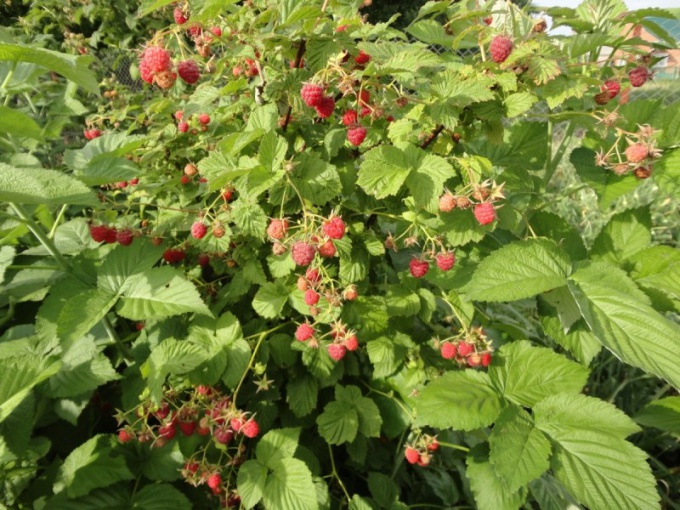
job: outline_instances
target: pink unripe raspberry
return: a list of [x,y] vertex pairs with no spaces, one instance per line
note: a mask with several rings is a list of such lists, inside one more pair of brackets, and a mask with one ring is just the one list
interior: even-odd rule
[[295,333],[296,340],[303,342],[308,340],[313,337],[315,331],[312,326],[307,323],[301,323],[298,327]]
[[343,292],[343,298],[347,301],[353,301],[357,299],[358,295],[358,291],[356,286],[354,285],[349,285]]
[[317,292],[312,289],[307,289],[305,292],[304,297],[305,303],[309,306],[313,306],[317,304],[320,298],[320,296]]
[[502,63],[508,58],[514,46],[513,42],[508,36],[498,35],[492,39],[489,50],[492,60],[497,63]]
[[289,225],[287,220],[276,219],[272,219],[267,229],[267,233],[271,238],[279,240],[285,237]]
[[243,435],[249,438],[255,438],[259,433],[259,427],[258,423],[254,420],[250,419],[243,425],[240,431]]
[[474,215],[476,219],[480,225],[487,225],[491,223],[496,219],[495,210],[493,204],[489,202],[483,202],[475,205],[474,211]]
[[322,244],[318,248],[318,252],[322,257],[327,258],[331,258],[335,256],[337,252],[337,250],[332,240],[329,240]]
[[648,147],[644,144],[640,143],[636,143],[631,145],[625,150],[625,154],[627,159],[630,163],[639,163],[648,157],[649,153]]
[[179,122],[177,127],[179,132],[183,133],[186,133],[189,129],[189,125],[187,122],[181,121],[183,122]]
[[448,360],[453,359],[456,355],[456,345],[448,341],[443,341],[440,346],[440,352],[443,358]]
[[192,223],[191,231],[191,235],[196,239],[201,239],[206,236],[207,231],[207,227],[201,222],[197,222]]
[[222,482],[221,476],[219,473],[215,473],[211,475],[210,475],[207,481],[207,485],[214,491],[218,491]]
[[342,344],[338,344],[334,343],[328,345],[328,353],[331,358],[332,359],[337,362],[344,358],[347,351],[347,348]]
[[324,98],[324,89],[320,86],[315,84],[307,83],[302,86],[301,92],[301,96],[306,105],[310,107],[315,107],[321,104],[321,103]]
[[407,447],[404,452],[405,456],[406,459],[409,464],[415,464],[419,462],[421,457],[419,451],[411,447]]
[[456,198],[452,194],[447,192],[442,195],[439,200],[439,210],[443,212],[449,212],[456,208],[457,202]]
[[423,259],[414,258],[410,260],[409,266],[411,275],[416,278],[420,278],[424,277],[427,273],[429,269],[429,263]]
[[444,252],[436,255],[436,263],[439,269],[445,272],[449,271],[453,267],[455,263],[455,254],[452,252]]
[[296,264],[302,266],[306,266],[310,264],[314,259],[316,252],[315,248],[310,244],[303,241],[298,241],[293,244],[291,251],[291,256]]
[[347,131],[347,138],[350,143],[355,146],[361,145],[365,139],[367,135],[367,129],[362,126],[356,126],[354,127],[350,127]]
[[461,357],[466,357],[473,353],[474,351],[474,346],[468,342],[462,341],[458,343],[457,348],[458,352]]
[[125,429],[121,429],[118,434],[118,438],[121,443],[126,443],[134,439],[134,435],[129,432],[129,431]]
[[340,239],[344,236],[345,232],[346,226],[344,222],[341,217],[337,216],[333,216],[323,223],[322,228],[323,233],[327,236],[332,239]]
[[358,341],[357,336],[353,334],[346,337],[344,343],[345,346],[348,351],[356,351],[358,348]]

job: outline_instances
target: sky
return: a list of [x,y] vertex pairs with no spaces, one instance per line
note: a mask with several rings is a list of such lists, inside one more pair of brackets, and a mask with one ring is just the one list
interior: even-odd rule
[[[629,9],[634,10],[642,8],[656,7],[657,8],[680,8],[680,0],[624,0]],[[534,0],[533,4],[536,6],[545,7],[565,7],[576,8],[581,2],[581,0]]]

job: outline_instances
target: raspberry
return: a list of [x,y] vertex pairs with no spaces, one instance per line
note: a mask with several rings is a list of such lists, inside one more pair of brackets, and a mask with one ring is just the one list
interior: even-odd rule
[[407,447],[405,450],[404,454],[406,459],[409,464],[415,464],[419,462],[420,460],[420,453],[415,449],[411,447]]
[[179,122],[177,127],[178,129],[181,133],[185,133],[189,130],[189,126],[187,122],[181,121],[183,122]]
[[105,241],[106,237],[106,233],[109,228],[104,225],[95,226],[90,224],[89,228],[92,239],[96,242],[101,242]]
[[652,167],[650,166],[644,167],[646,166],[642,166],[635,169],[634,172],[635,177],[639,179],[646,179],[650,177],[652,172]]
[[348,126],[352,125],[356,123],[358,119],[358,116],[356,110],[347,110],[343,115],[342,119],[342,123],[346,126]]
[[192,421],[184,422],[180,421],[178,425],[183,435],[188,436],[194,435],[193,434],[197,426],[196,422]]
[[118,231],[116,235],[116,239],[118,243],[124,246],[128,246],[132,243],[134,239],[134,235],[132,231],[128,229],[123,229],[125,230]]
[[617,80],[606,80],[601,88],[604,91],[608,92],[610,98],[612,99],[617,96],[620,91],[621,85]]
[[458,343],[457,348],[458,352],[461,357],[466,357],[473,353],[474,351],[474,346],[471,344],[464,341],[462,341]]
[[343,298],[347,301],[352,301],[356,300],[358,296],[358,292],[356,286],[354,285],[349,285],[343,292]]
[[249,438],[255,438],[259,433],[259,427],[258,423],[254,420],[250,419],[243,425],[240,431],[243,435]]
[[308,281],[314,285],[318,284],[321,280],[321,276],[318,269],[314,269],[310,268],[306,271],[305,277]]
[[181,121],[182,120],[184,116],[184,112],[181,110],[177,110],[174,114],[174,118],[179,121]]
[[95,128],[91,129],[86,129],[82,132],[87,140],[92,140],[102,135],[102,133],[99,129]]
[[200,267],[205,267],[210,263],[210,259],[209,255],[205,254],[200,254],[197,259],[197,261]]
[[305,292],[304,297],[305,303],[309,306],[313,306],[317,304],[320,298],[320,296],[317,292],[312,289],[307,289]]
[[330,258],[334,257],[337,251],[334,244],[330,239],[318,247],[318,251],[321,256],[325,258]]
[[365,140],[367,133],[367,129],[361,126],[357,126],[347,129],[347,138],[350,143],[355,146],[359,146]]
[[625,154],[627,159],[630,163],[639,163],[648,157],[649,153],[647,146],[641,143],[636,143],[631,145],[625,150]]
[[205,113],[204,113],[199,116],[199,122],[204,125],[208,125],[210,123],[211,119],[209,115]]
[[313,337],[315,331],[312,326],[307,323],[301,323],[298,327],[295,333],[296,340],[303,342],[308,340]]
[[155,413],[155,415],[158,419],[163,420],[169,416],[170,412],[170,407],[168,403],[167,402],[163,402],[160,407]]
[[467,196],[458,196],[460,197],[456,197],[456,203],[457,207],[461,209],[465,209],[469,208],[472,204],[470,200]]
[[229,189],[225,189],[222,194],[222,198],[227,202],[231,201],[233,197],[233,190]]
[[153,82],[154,73],[151,69],[150,63],[142,59],[139,63],[138,67],[140,74],[141,79],[146,82],[150,84]]
[[238,432],[241,428],[245,421],[241,418],[232,418],[230,421],[230,425],[232,429],[236,432]]
[[134,439],[134,436],[127,430],[123,429],[121,430],[120,430],[118,434],[118,438],[121,443],[126,443]]
[[321,86],[309,83],[307,83],[302,86],[301,92],[301,96],[306,105],[310,107],[315,107],[321,104],[321,103],[324,98],[324,90]]
[[214,491],[218,490],[222,482],[221,475],[218,473],[214,473],[208,477],[207,484],[210,488]]
[[369,55],[362,50],[361,49],[359,53],[355,58],[355,62],[360,65],[364,65],[368,63],[371,59],[370,55]]
[[491,16],[484,18],[483,21],[486,25],[490,26],[492,24],[493,20],[493,16]]
[[114,184],[116,188],[123,189],[127,187],[128,186],[128,182],[126,181],[119,181]]
[[430,451],[436,451],[438,450],[440,446],[437,439],[436,438],[432,438],[431,442],[427,445],[427,449]]
[[169,52],[162,48],[153,46],[148,48],[143,52],[142,60],[146,62],[151,73],[161,73],[169,70],[171,65],[171,61]]
[[370,107],[368,106],[364,106],[361,108],[360,115],[361,117],[365,117],[371,114],[372,111]]
[[467,357],[467,364],[471,367],[476,367],[481,366],[482,362],[482,356],[478,354],[474,353]]
[[483,202],[475,205],[474,211],[474,215],[477,221],[482,225],[487,225],[493,222],[496,219],[494,206],[489,202]]
[[304,292],[305,291],[309,288],[307,280],[304,277],[300,276],[297,281],[296,285],[299,290]]
[[423,259],[414,258],[410,260],[409,266],[411,275],[416,278],[420,278],[426,275],[429,269],[429,263]]
[[338,33],[346,31],[348,29],[349,25],[340,25],[334,30]]
[[234,435],[234,431],[228,428],[224,427],[214,429],[213,436],[216,441],[221,444],[226,444],[230,443]]
[[221,222],[214,222],[212,226],[212,233],[213,237],[217,238],[221,238],[225,235],[226,231],[224,227]]
[[177,75],[176,73],[169,71],[164,71],[155,74],[154,79],[154,83],[163,89],[168,89],[172,87],[176,81]]
[[213,35],[217,37],[221,37],[222,35],[222,30],[219,26],[215,26],[210,29],[210,31]]
[[605,105],[610,102],[610,101],[612,97],[608,91],[604,91],[595,95],[593,99],[597,104],[601,105]]
[[117,242],[117,229],[114,227],[106,227],[106,230],[104,234],[104,242],[105,242],[109,244]]
[[186,255],[184,251],[179,249],[174,249],[168,248],[170,249],[166,249],[163,255],[164,260],[169,263],[172,264],[180,262],[184,259]]
[[505,61],[509,56],[513,49],[513,43],[511,39],[506,36],[498,35],[493,38],[490,44],[489,50],[492,60],[497,63],[501,63]]
[[289,225],[287,220],[273,219],[270,223],[267,229],[267,233],[271,238],[279,240],[285,237]]
[[139,178],[134,178],[129,181],[130,186],[131,185],[137,185],[139,182]]
[[170,423],[163,426],[159,427],[158,432],[160,437],[162,437],[169,440],[173,438],[174,438],[176,431],[173,423]]
[[456,355],[456,345],[448,341],[443,341],[440,346],[440,353],[443,358],[448,360],[453,359]]
[[348,351],[356,351],[358,348],[358,340],[356,336],[357,335],[351,335],[347,337],[346,336],[344,345]]
[[357,101],[360,106],[366,106],[370,100],[370,94],[368,90],[364,89],[362,89],[358,95]]
[[443,212],[449,212],[456,208],[457,202],[455,198],[452,194],[447,192],[440,197],[439,202],[439,210]]
[[455,263],[455,254],[452,252],[442,252],[436,256],[436,263],[439,269],[445,272],[449,271],[453,267]]
[[481,365],[484,367],[488,367],[490,364],[492,360],[492,354],[489,352],[484,352],[486,353],[482,354],[481,361]]
[[344,358],[347,350],[344,344],[333,344],[329,344],[327,349],[329,355],[335,362],[339,361]]
[[184,168],[184,174],[187,176],[191,177],[197,174],[199,172],[198,171],[197,167],[193,164],[189,163]]
[[302,266],[306,266],[310,264],[314,259],[316,251],[312,245],[302,241],[299,241],[294,243],[291,249],[291,256],[296,264]]
[[206,236],[207,231],[207,227],[201,222],[196,222],[192,223],[191,232],[191,236],[195,238],[196,239],[201,239]]
[[239,65],[238,65],[232,68],[232,74],[235,78],[236,77],[240,76],[243,72],[243,67]]
[[323,223],[322,230],[325,235],[332,239],[340,239],[344,236],[346,227],[344,222],[341,217],[337,216],[333,216]]
[[327,96],[329,97],[323,97],[319,104],[315,107],[316,111],[320,118],[327,118],[331,116],[334,110],[335,106],[335,101],[333,97]]
[[196,62],[192,60],[187,60],[179,63],[177,67],[177,71],[181,79],[188,84],[193,84],[197,82],[200,77],[200,71],[198,66]]
[[633,69],[629,72],[629,78],[630,82],[633,87],[640,87],[646,83],[649,78],[650,74],[647,68],[643,66],[640,66]]
[[190,183],[191,182],[191,178],[189,176],[185,175],[183,175],[180,180],[180,181],[182,185],[186,185]]
[[188,19],[188,16],[183,12],[181,8],[178,7],[174,9],[173,14],[175,22],[179,25],[185,24]]

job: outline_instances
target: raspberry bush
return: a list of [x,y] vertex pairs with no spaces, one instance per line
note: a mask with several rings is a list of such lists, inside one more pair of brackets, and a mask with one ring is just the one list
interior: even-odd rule
[[[554,22],[574,28],[573,37],[552,37],[544,21],[511,4],[430,1],[403,31],[390,22],[372,24],[362,16],[363,1],[161,1],[144,3],[136,15],[156,28],[131,55],[134,87],[95,78],[92,57],[55,51],[8,29],[0,45],[0,196],[3,202],[0,321],[0,504],[13,508],[259,508],[285,510],[472,507],[490,510],[528,508],[655,509],[672,502],[677,485],[668,453],[678,449],[662,432],[678,434],[680,342],[677,240],[659,237],[665,203],[677,208],[680,105],[628,100],[630,91],[654,79],[655,55],[622,35],[648,13],[630,12],[617,0],[588,0],[578,9],[552,9]],[[603,228],[589,236],[567,212],[578,193],[595,203]],[[61,133],[74,124],[83,138],[70,144]],[[674,44],[654,22],[643,21],[669,47]]]

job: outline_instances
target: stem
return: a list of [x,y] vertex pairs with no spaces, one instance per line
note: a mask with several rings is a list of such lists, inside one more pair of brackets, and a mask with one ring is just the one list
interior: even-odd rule
[[57,228],[66,211],[68,207],[65,203],[61,208],[55,220],[51,230],[48,236],[51,239],[53,239]]
[[[233,393],[232,398],[232,402],[235,404],[237,401],[237,397],[240,390],[246,378],[253,366],[260,347],[264,339],[271,333],[283,327],[286,324],[280,324],[280,325],[259,334],[257,342],[254,348],[248,364],[236,388]],[[252,337],[247,337],[243,339],[251,338]]]
[[469,452],[471,450],[470,449],[461,445],[451,443],[443,442],[442,442],[438,440],[438,445],[458,450],[465,452]]
[[331,464],[332,470],[332,475],[338,482],[348,502],[351,501],[349,494],[343,482],[339,476],[337,472],[333,454],[332,448],[330,444],[328,444],[328,447]]
[[[298,69],[300,63],[304,55],[306,48],[306,39],[301,39],[294,63],[294,69]],[[283,125],[282,126],[282,131],[286,132],[289,123],[291,118],[292,110],[292,105],[289,104],[287,110]]]
[[423,149],[427,148],[430,144],[434,142],[438,135],[443,131],[444,127],[442,124],[440,124],[436,126],[436,127],[430,135],[421,143],[420,148]]
[[554,156],[551,155],[552,149],[552,122],[549,120],[549,149],[548,153],[549,161],[547,161],[548,167],[546,170],[546,174],[544,178],[544,187],[548,187],[547,186],[557,168],[558,164],[561,160],[573,137],[574,128],[574,124],[570,122],[566,132]]
[[17,65],[17,61],[14,61],[12,67],[9,71],[3,82],[0,86],[0,90],[4,91],[6,94],[3,104],[5,107],[8,104],[11,96],[7,92],[7,86],[13,76],[15,70]]

